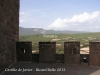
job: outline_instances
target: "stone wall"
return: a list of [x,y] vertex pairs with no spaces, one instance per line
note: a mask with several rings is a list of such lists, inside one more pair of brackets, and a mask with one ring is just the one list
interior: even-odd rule
[[89,65],[91,65],[100,66],[100,42],[89,42],[89,47],[90,51],[89,56]]
[[39,54],[32,54],[32,62],[35,62],[39,63]]
[[16,48],[15,41],[18,41],[19,27],[19,0],[0,0],[0,74],[3,70],[4,72],[4,69],[10,66],[10,65],[16,61]]
[[56,47],[56,42],[39,42],[39,62],[42,63],[42,62],[45,63],[45,62],[50,63],[50,62],[54,63],[55,61]]
[[32,62],[32,42],[16,42],[16,56],[18,63],[19,61],[24,62]]
[[[83,65],[84,65],[84,63],[87,65],[89,65],[89,54],[80,54],[80,64]],[[86,61],[84,61],[84,56],[86,59]]]
[[80,64],[80,42],[64,42],[64,63],[67,64]]
[[64,54],[56,54],[56,60],[55,58],[56,63],[64,63]]

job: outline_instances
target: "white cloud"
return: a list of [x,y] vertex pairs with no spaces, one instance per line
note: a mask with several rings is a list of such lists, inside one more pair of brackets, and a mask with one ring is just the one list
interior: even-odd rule
[[46,17],[46,13],[42,12],[38,10],[32,9],[29,10],[24,12],[20,12],[19,23],[20,21],[20,26],[25,27],[32,27],[34,25],[38,25],[42,23],[43,22],[41,18]]
[[20,15],[19,22],[22,23],[27,21],[27,15],[29,15],[25,12],[20,12]]
[[58,20],[54,20],[56,21],[49,26],[47,27],[53,28],[51,27],[56,28],[62,28],[69,25],[66,25],[66,21],[61,19],[61,18],[56,19]]
[[72,30],[87,31],[96,31],[100,29],[100,11],[96,11],[91,13],[85,12],[82,14],[77,15],[73,15],[72,18],[65,18],[63,19],[59,17],[59,18],[54,21],[51,25],[47,26],[38,27],[40,26],[38,25],[42,25],[44,22],[41,17],[46,17],[46,13],[43,13],[37,10],[30,10],[32,11],[20,12],[20,19],[19,23],[20,21],[20,26],[25,27],[29,27],[29,26],[33,28],[41,28],[48,29],[63,30]]
[[[94,26],[94,28],[100,28],[100,11],[95,11],[97,12],[90,13],[84,12],[83,14],[75,15],[71,18],[67,18],[63,19],[59,18],[55,20],[52,24],[47,27],[50,29],[61,29],[74,30],[72,29],[76,30],[87,30],[90,26]],[[78,28],[79,29],[77,29],[77,28]]]
[[21,15],[25,14],[25,12],[20,12],[20,16]]
[[22,19],[18,22],[22,23],[20,22],[26,22],[26,20]]

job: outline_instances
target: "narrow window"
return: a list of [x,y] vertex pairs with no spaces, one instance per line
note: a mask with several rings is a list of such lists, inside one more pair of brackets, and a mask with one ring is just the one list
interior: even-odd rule
[[71,53],[70,51],[71,54],[76,54],[76,49],[72,49],[74,48],[70,49]]
[[24,50],[24,55],[25,53],[25,48]]

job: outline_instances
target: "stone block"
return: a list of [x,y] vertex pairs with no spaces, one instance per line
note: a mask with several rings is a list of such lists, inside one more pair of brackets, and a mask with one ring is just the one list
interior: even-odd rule
[[40,63],[44,63],[48,62],[46,63],[55,62],[55,58],[56,48],[56,43],[52,42],[39,42],[39,61]]
[[89,51],[90,49],[89,56],[89,64],[91,65],[100,66],[100,58],[99,60],[100,56],[100,42],[89,42],[89,49],[90,47]]
[[24,61],[31,62],[32,60],[32,42],[16,42],[16,48],[17,56],[16,54],[17,58],[17,61]]
[[80,64],[80,42],[64,42],[64,63],[67,64]]

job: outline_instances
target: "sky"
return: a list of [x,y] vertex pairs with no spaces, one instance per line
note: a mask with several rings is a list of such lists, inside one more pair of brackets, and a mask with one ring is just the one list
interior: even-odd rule
[[82,31],[99,32],[100,32],[100,0],[20,0],[20,9],[19,26],[26,28],[42,28],[48,30],[48,29],[61,30],[65,30]]

